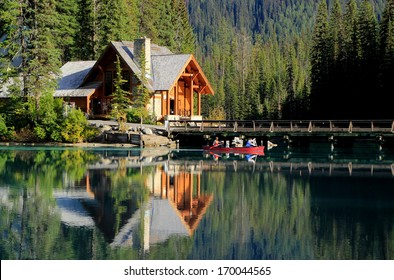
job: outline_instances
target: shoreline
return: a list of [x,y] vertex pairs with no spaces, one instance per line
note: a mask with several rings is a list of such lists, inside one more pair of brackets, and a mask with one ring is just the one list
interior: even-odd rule
[[59,143],[55,142],[47,143],[22,142],[21,142],[0,142],[0,147],[24,146],[29,147],[79,147],[83,148],[104,147],[117,147],[138,148],[139,146],[134,144],[122,143],[100,143],[96,142],[80,143]]

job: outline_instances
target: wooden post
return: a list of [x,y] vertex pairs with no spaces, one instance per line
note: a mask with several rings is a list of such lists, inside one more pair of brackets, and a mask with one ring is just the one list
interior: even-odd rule
[[178,92],[179,82],[176,82],[176,86],[174,88],[174,114],[177,115],[178,115]]
[[86,101],[87,102],[86,105],[86,112],[89,116],[90,108],[90,98],[88,95]]
[[197,112],[198,115],[201,115],[201,95],[200,91],[198,91],[197,96],[198,96],[197,101],[198,102],[197,105],[198,105]]
[[194,100],[193,91],[194,93],[193,84],[193,74],[191,74],[190,77],[190,116],[191,118],[194,114]]

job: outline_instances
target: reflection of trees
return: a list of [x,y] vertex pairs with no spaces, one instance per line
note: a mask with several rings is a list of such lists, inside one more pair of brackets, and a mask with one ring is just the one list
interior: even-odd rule
[[394,215],[394,208],[392,204],[394,192],[391,178],[371,181],[367,178],[360,179],[348,177],[350,178],[315,178],[311,180],[311,191],[313,198],[311,205],[311,211],[316,257],[320,259],[394,259]]
[[[4,150],[0,151],[0,259],[230,259],[394,259],[394,218],[392,178],[367,179],[309,176],[298,176],[289,173],[246,170],[239,168],[237,172],[226,168],[194,169],[198,174],[198,192],[194,189],[191,193],[194,198],[200,190],[202,194],[214,194],[213,199],[198,227],[194,229],[192,236],[181,237],[173,234],[165,241],[153,244],[144,252],[145,223],[144,219],[152,193],[156,193],[155,198],[166,199],[175,188],[176,176],[186,179],[177,182],[193,182],[197,184],[197,180],[188,180],[188,167],[197,163],[170,163],[167,170],[159,166],[142,167],[126,165],[121,156],[106,159],[111,167],[104,167],[87,169],[87,163],[97,158],[94,153],[81,150]],[[85,191],[82,179],[86,179],[86,188],[95,198],[83,205],[95,219],[97,227],[72,227],[61,221],[53,194],[54,189],[63,188],[72,189],[79,185]],[[117,247],[108,245],[123,226],[134,214],[138,217],[138,230],[133,237],[133,246]],[[157,188],[147,188],[145,177],[169,170],[173,171],[157,177],[151,181],[170,182]]]
[[[115,217],[114,228],[114,236],[118,233],[123,222],[129,218],[130,208],[134,211],[139,208],[148,200],[149,192],[146,188],[145,185],[146,176],[151,168],[146,168],[142,174],[139,169],[123,168],[120,164],[120,168],[116,170],[107,171],[106,176],[110,177],[111,196],[113,200],[113,205],[112,210]],[[129,204],[134,203],[134,206]]]
[[0,244],[1,251],[0,255],[1,259],[73,259],[80,248],[73,248],[73,240],[67,240],[63,234],[59,215],[55,210],[56,205],[52,195],[53,188],[62,186],[63,174],[68,174],[69,180],[79,180],[85,171],[87,160],[92,159],[92,155],[83,151],[39,150],[20,150],[10,151],[6,150],[0,152],[0,183],[1,189],[7,196],[7,200],[1,205],[0,228],[1,239]]
[[229,172],[222,172],[218,173],[208,173],[204,174],[203,180],[209,189],[215,190],[215,206],[206,214],[210,222],[202,235],[197,236],[199,243],[203,237],[208,247],[212,247],[213,253],[199,249],[192,258],[245,259],[273,259],[310,258],[312,253],[310,241],[309,206],[309,188],[298,181],[291,179],[279,174],[256,173],[242,172],[237,173]]
[[0,151],[0,184],[6,184],[17,185],[21,182],[29,182],[29,185],[35,184],[36,180],[40,180],[40,185],[47,188],[60,187],[63,185],[63,175],[66,174],[69,181],[77,181],[81,179],[87,171],[86,166],[88,162],[98,158],[97,156],[87,151],[81,150],[19,150],[9,151]]

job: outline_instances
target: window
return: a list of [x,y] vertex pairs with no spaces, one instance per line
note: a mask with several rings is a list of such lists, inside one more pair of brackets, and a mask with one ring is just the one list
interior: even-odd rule
[[105,74],[105,96],[109,96],[112,95],[113,89],[113,78],[112,71],[106,71]]
[[126,70],[123,70],[122,73],[122,79],[125,80],[124,84],[122,85],[122,89],[126,91],[130,91],[130,72]]

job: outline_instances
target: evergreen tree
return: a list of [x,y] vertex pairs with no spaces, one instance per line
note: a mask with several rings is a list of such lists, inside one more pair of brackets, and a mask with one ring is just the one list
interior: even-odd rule
[[246,79],[247,81],[244,101],[242,102],[243,116],[246,119],[258,119],[262,117],[262,106],[260,98],[261,80],[260,82],[261,70],[260,64],[261,58],[261,44],[256,44],[253,48],[247,73]]
[[386,6],[380,26],[380,59],[381,61],[380,66],[379,93],[380,91],[379,100],[382,100],[376,104],[377,110],[383,112],[382,117],[385,118],[391,118],[392,116],[390,105],[392,103],[388,100],[392,100],[392,95],[394,91],[394,79],[393,81],[394,73],[394,0],[388,0]]
[[28,11],[31,17],[30,22],[31,34],[29,43],[32,47],[29,51],[29,60],[25,70],[27,74],[27,82],[25,86],[28,92],[27,99],[28,110],[27,113],[30,119],[34,121],[35,132],[39,139],[44,140],[49,138],[54,125],[56,127],[56,118],[55,105],[53,97],[53,93],[57,86],[57,76],[59,72],[60,64],[60,52],[56,47],[53,36],[51,32],[55,27],[57,16],[55,0],[45,0],[41,1],[33,1],[32,5]]
[[330,54],[328,76],[329,81],[327,85],[327,91],[330,92],[330,104],[325,104],[335,111],[335,115],[329,116],[332,118],[339,118],[344,117],[345,112],[347,112],[348,101],[351,97],[345,85],[348,81],[344,79],[345,43],[345,28],[344,26],[342,9],[339,0],[335,0],[331,9],[329,19],[329,37],[328,46]]
[[[18,130],[29,124],[29,129],[33,130],[36,137],[41,140],[59,140],[58,123],[59,112],[61,107],[60,103],[55,101],[53,97],[53,93],[57,86],[57,76],[60,66],[60,51],[57,49],[56,44],[52,31],[56,30],[56,26],[58,17],[54,0],[32,1],[25,1],[19,0],[18,2],[14,1],[9,1],[9,14],[18,15],[13,19],[9,18],[5,20],[7,31],[7,39],[2,43],[6,43],[5,49],[7,49],[6,55],[2,57],[3,61],[8,61],[7,68],[11,65],[10,62],[17,58],[20,61],[13,67],[14,71],[5,71],[7,80],[12,81],[14,85],[11,87],[12,95],[8,109],[12,109],[15,111],[9,113],[11,116],[9,125],[14,127]],[[8,17],[2,17],[3,20]]]
[[328,16],[327,9],[327,5],[325,0],[320,2],[317,13],[315,26],[313,34],[313,38],[311,54],[311,96],[311,104],[314,116],[315,117],[327,117],[330,107],[328,106],[330,97],[327,91],[329,70],[330,60],[330,49],[328,44],[329,40]]
[[75,40],[77,36],[78,27],[77,16],[78,6],[76,0],[57,0],[56,3],[56,10],[58,15],[56,20],[54,34],[55,39],[57,48],[61,51],[61,59],[63,63],[73,60],[76,52],[75,45]]
[[83,60],[93,60],[99,56],[98,49],[98,35],[97,4],[98,0],[78,0],[78,10],[76,18],[78,23],[78,28],[77,35],[75,41],[75,46],[76,52],[74,56],[76,59]]
[[5,0],[0,3],[0,85],[1,85],[8,81],[12,77],[16,77],[18,68],[25,66],[26,62],[25,54],[27,50],[27,46],[26,39],[28,34],[26,28],[24,28],[27,24],[25,14],[27,3],[25,0]]
[[123,78],[121,64],[118,54],[116,57],[116,73],[114,81],[114,88],[115,88],[111,102],[111,106],[112,108],[111,113],[116,119],[118,123],[119,129],[121,131],[125,131],[126,129],[125,125],[126,121],[126,114],[131,104],[131,100],[129,96],[129,92],[123,89],[124,85],[127,81]]
[[342,62],[344,58],[343,49],[344,51],[344,30],[343,15],[341,6],[339,0],[335,0],[330,13],[330,19],[329,24],[331,44],[332,52],[332,56],[331,60],[338,64]]
[[237,44],[236,40],[233,40],[230,51],[231,55],[228,56],[225,64],[226,74],[224,81],[225,101],[225,110],[227,119],[235,119],[233,120],[239,119],[240,111],[239,97],[238,92],[239,94],[238,81],[238,74],[236,69],[237,53]]
[[357,102],[357,110],[352,114],[359,118],[372,118],[379,114],[371,103],[370,98],[371,94],[375,92],[377,88],[378,58],[378,29],[376,17],[371,4],[368,0],[365,0],[360,4],[358,26],[358,38],[360,45],[359,57],[360,61],[359,89],[357,95],[354,95],[353,102]]
[[154,42],[160,42],[159,36],[160,28],[158,21],[161,16],[161,12],[159,9],[163,0],[144,0],[139,2],[139,12],[140,16],[139,21],[139,33],[149,38]]
[[139,76],[140,83],[138,87],[138,91],[137,95],[133,97],[133,105],[140,108],[144,108],[146,107],[148,103],[150,98],[150,94],[149,90],[145,87],[145,84],[147,84],[149,77],[147,76],[148,74],[149,68],[150,66],[146,64],[145,50],[146,49],[142,48],[140,56],[140,66],[141,72]]
[[174,52],[179,53],[195,53],[195,38],[191,24],[189,22],[189,17],[185,2],[184,0],[172,0],[172,14],[173,12],[172,23],[173,31],[175,34],[174,42],[175,46]]
[[288,47],[287,61],[286,66],[286,86],[287,98],[285,104],[284,113],[284,117],[287,119],[293,119],[296,117],[297,109],[296,99],[295,82],[295,62],[294,64],[295,56],[295,52],[293,48],[292,47]]
[[155,42],[160,45],[167,46],[172,52],[177,52],[175,43],[176,37],[176,27],[174,23],[176,16],[172,8],[174,0],[162,0],[157,3],[158,7],[157,8],[162,11],[161,15],[158,19],[156,24],[158,31],[158,40]]
[[130,3],[135,3],[128,0],[101,0],[101,2],[98,6],[98,42],[99,50],[103,50],[106,46],[107,47],[110,41],[131,40],[135,38],[137,34],[136,19],[133,13],[137,12],[130,10]]

